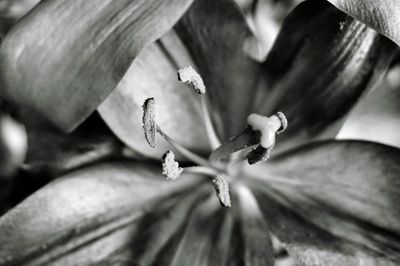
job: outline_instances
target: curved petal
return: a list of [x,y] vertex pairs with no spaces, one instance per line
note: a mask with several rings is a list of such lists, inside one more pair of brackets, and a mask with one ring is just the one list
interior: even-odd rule
[[252,104],[259,79],[259,66],[244,53],[244,42],[251,33],[241,12],[233,0],[223,0],[219,1],[209,0],[197,0],[174,28],[188,49],[198,67],[207,88],[212,107],[216,111],[212,113],[219,132],[223,140],[236,134],[244,127]]
[[250,1],[249,6],[243,11],[247,11],[247,20],[255,36],[250,38],[246,42],[246,51],[254,58],[259,61],[264,61],[267,55],[274,43],[285,18],[302,0],[279,1],[269,0],[258,0],[256,1]]
[[27,128],[28,138],[28,153],[22,169],[30,175],[40,178],[52,179],[81,167],[104,160],[113,158],[114,159],[122,157],[126,148],[108,129],[102,120],[98,116],[92,115],[72,133],[67,134],[59,130],[46,120],[30,109],[22,108],[18,111],[21,120]]
[[289,123],[288,129],[277,142],[277,148],[284,149],[312,139],[336,135],[344,117],[364,92],[376,85],[380,78],[386,70],[397,49],[396,45],[363,24],[355,20],[325,1],[311,0],[302,3],[288,16],[277,39],[264,65],[266,72],[267,88],[259,91],[259,101],[256,107],[256,111],[269,115],[280,110],[287,116]]
[[117,87],[99,107],[99,113],[112,130],[118,137],[135,150],[147,155],[160,158],[167,149],[171,149],[170,145],[163,139],[157,135],[156,148],[149,147],[144,137],[142,121],[143,111],[142,106],[145,100],[151,97],[155,99],[156,122],[171,138],[187,148],[203,153],[210,150],[207,137],[201,115],[199,96],[190,88],[178,81],[177,76],[177,70],[193,63],[185,48],[173,31],[166,35],[160,40],[144,49],[134,61]]
[[16,21],[20,18],[27,14],[28,12],[40,2],[40,0],[2,0],[0,4],[0,17],[10,19],[8,20]]
[[221,208],[220,204],[214,195],[191,210],[190,215],[180,232],[177,232],[157,255],[157,258],[152,265],[187,265],[191,264],[200,265],[273,265],[274,260],[274,256],[272,252],[271,242],[268,228],[257,209],[244,209],[245,205],[242,206],[237,199],[233,206],[233,210]]
[[252,202],[256,202],[262,214],[264,221],[270,229],[278,238],[272,236],[275,256],[275,266],[307,266],[311,265],[322,266],[338,266],[336,265],[349,266],[377,265],[384,266],[393,266],[397,264],[387,259],[371,255],[353,247],[319,228],[305,220],[293,210],[282,205],[269,192],[252,187],[252,190],[246,187],[242,186],[239,191],[239,195],[247,205]]
[[[141,217],[156,214],[158,209],[168,210],[172,206],[188,198],[181,193],[188,190],[193,197],[198,198],[201,189],[194,193],[187,189],[195,184],[194,177],[187,176],[178,182],[168,182],[161,178],[159,172],[149,165],[130,162],[122,163],[101,164],[73,172],[54,181],[29,197],[23,202],[0,218],[0,265],[41,265],[45,264],[68,265],[91,265],[99,263],[106,263],[115,253],[128,248],[132,242],[131,235],[135,233],[139,228]],[[182,216],[193,203],[193,198],[181,203],[177,211],[169,213],[178,215],[163,218],[174,220]],[[119,257],[121,265],[125,260],[130,261],[135,254],[128,252],[125,256]]]
[[383,0],[379,1],[369,0],[359,0],[355,1],[351,0],[327,0],[340,9],[352,16],[360,20],[384,35],[391,39],[399,45],[400,45],[400,2],[395,0]]
[[167,1],[129,0],[114,1],[110,0],[80,0],[72,2],[65,0],[44,0],[12,29],[2,44],[0,51],[1,87],[3,95],[10,101],[31,106],[47,117],[58,126],[67,131],[72,130],[94,110],[115,87],[141,49],[158,38],[172,27],[189,6],[193,0],[171,0]]
[[0,3],[0,40],[2,40],[6,34],[17,21],[28,12],[41,1],[39,0],[2,0]]
[[400,137],[398,133],[400,129],[400,66],[397,66],[389,71],[388,75],[380,85],[374,90],[367,94],[365,98],[357,104],[354,109],[349,115],[339,133],[337,138],[342,139],[355,139],[373,141],[397,147],[400,147]]
[[[400,202],[400,193],[398,173],[400,169],[400,150],[395,148],[374,143],[350,141],[331,141],[306,146],[277,157],[266,164],[259,164],[246,169],[249,176],[256,177],[248,182],[259,198],[261,208],[268,211],[269,205],[263,206],[264,202],[261,195],[267,195],[303,221],[300,225],[307,225],[316,228],[327,236],[332,235],[367,248],[380,254],[396,260],[400,258],[400,214],[398,206]],[[305,241],[311,241],[313,237],[304,237]],[[327,247],[332,246],[334,242],[329,240]],[[320,235],[314,232],[314,237]]]
[[0,180],[6,180],[14,175],[25,160],[28,147],[27,134],[25,126],[18,121],[17,121],[9,115],[5,113],[0,109]]
[[186,265],[191,263],[206,265],[246,265],[274,265],[269,230],[258,209],[250,208],[246,205],[238,206],[234,212],[221,207],[210,186],[203,186],[200,180],[193,182],[195,177],[187,175],[177,182],[169,182],[161,179],[158,172],[153,170],[151,165],[131,163],[106,163],[79,170],[59,178],[32,195],[12,210],[0,218],[0,240],[2,244],[0,251],[0,265],[41,265],[45,264],[64,265]]

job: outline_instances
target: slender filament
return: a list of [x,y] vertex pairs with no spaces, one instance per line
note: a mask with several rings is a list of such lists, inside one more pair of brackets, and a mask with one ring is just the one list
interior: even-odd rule
[[176,142],[165,133],[163,132],[161,128],[157,125],[157,132],[173,147],[183,156],[188,160],[192,161],[192,162],[202,166],[209,167],[211,167],[210,163],[207,160],[200,156],[192,152]]

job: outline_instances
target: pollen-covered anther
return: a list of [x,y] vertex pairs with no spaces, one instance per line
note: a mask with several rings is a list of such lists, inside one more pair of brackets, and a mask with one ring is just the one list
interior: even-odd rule
[[286,117],[283,113],[279,111],[274,115],[276,116],[280,119],[281,125],[281,126],[276,133],[279,134],[283,133],[287,128],[288,126],[288,122]]
[[206,89],[203,81],[200,75],[190,66],[186,67],[178,70],[178,79],[182,82],[186,84],[191,85],[196,92],[196,93],[200,94],[204,94],[206,93]]
[[229,185],[225,178],[223,176],[217,175],[217,176],[213,178],[212,183],[214,187],[218,198],[222,206],[227,207],[231,207],[231,200],[229,192]]
[[143,110],[143,115],[142,119],[145,138],[150,147],[155,147],[155,142],[157,126],[155,120],[155,102],[154,98],[147,98],[142,106]]
[[247,155],[247,160],[250,165],[254,164],[268,160],[271,154],[274,145],[273,145],[267,149],[264,148],[260,145],[250,151]]
[[175,156],[173,152],[169,150],[163,155],[162,160],[162,174],[166,176],[167,180],[174,180],[180,177],[181,173],[183,172],[183,168],[179,167],[179,163],[175,160]]

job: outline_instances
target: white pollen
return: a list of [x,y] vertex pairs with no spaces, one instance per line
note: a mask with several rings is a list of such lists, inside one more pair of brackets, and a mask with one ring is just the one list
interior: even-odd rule
[[227,207],[231,207],[231,200],[229,192],[229,186],[227,181],[221,176],[215,176],[217,177],[213,178],[212,183],[215,189],[217,196],[219,199],[222,206]]
[[155,116],[155,103],[154,98],[149,98],[147,99],[146,99],[142,107],[143,109],[143,118],[142,116],[143,127],[145,138],[150,147],[154,148],[155,146],[156,129]]
[[205,94],[206,90],[204,83],[200,75],[190,66],[186,67],[178,70],[178,79],[182,82],[186,84],[191,85],[198,94]]
[[179,163],[175,161],[175,156],[173,152],[169,150],[163,155],[162,168],[162,174],[166,176],[167,180],[174,180],[180,177],[180,176],[183,171],[183,170],[180,166],[179,168]]
[[261,132],[260,144],[263,148],[267,149],[274,145],[277,131],[281,128],[281,122],[280,118],[275,115],[271,116],[272,117],[267,117],[257,114],[250,114],[247,119],[247,123],[251,126],[253,130],[256,130]]

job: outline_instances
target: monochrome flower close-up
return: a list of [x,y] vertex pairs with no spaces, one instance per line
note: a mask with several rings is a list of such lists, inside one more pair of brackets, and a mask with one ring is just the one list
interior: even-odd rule
[[0,265],[259,265],[274,266],[364,265],[395,266],[400,262],[400,105],[400,56],[400,2],[393,0],[374,1],[370,0],[170,0],[166,1],[144,0],[0,0],[1,41],[0,60]]

